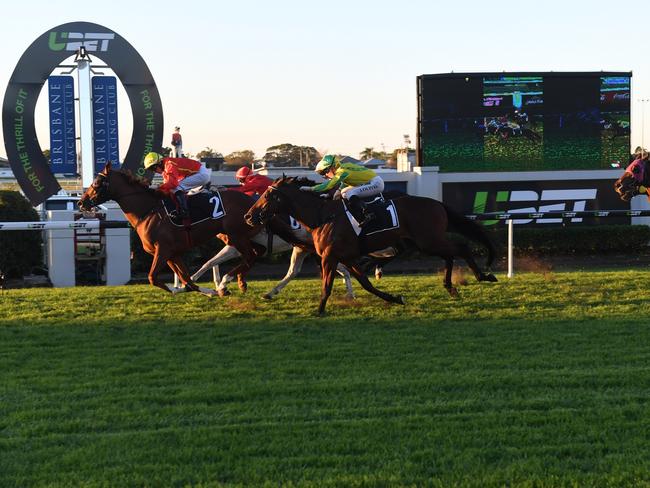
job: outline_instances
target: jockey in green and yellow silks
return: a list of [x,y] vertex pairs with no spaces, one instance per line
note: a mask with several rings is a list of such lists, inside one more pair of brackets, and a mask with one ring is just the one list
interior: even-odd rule
[[314,170],[330,180],[314,186],[306,186],[299,188],[304,191],[325,192],[334,188],[339,185],[342,197],[350,202],[351,206],[362,209],[365,217],[364,221],[359,224],[362,226],[374,216],[365,213],[365,208],[359,199],[378,195],[383,191],[384,187],[383,179],[372,170],[353,163],[340,163],[337,157],[333,155],[327,155],[322,158]]

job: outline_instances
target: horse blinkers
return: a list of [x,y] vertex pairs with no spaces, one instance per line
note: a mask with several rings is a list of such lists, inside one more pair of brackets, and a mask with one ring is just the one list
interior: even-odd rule
[[[79,207],[85,210],[89,210],[93,207],[95,207],[108,200],[109,198],[106,194],[108,190],[109,183],[106,175],[99,173],[94,181],[78,203]],[[85,207],[87,203],[90,207]]]
[[279,206],[281,202],[280,197],[281,192],[275,186],[269,186],[267,190],[253,207],[246,213],[246,220],[248,223],[253,225],[258,224],[266,224],[270,218],[279,213]]

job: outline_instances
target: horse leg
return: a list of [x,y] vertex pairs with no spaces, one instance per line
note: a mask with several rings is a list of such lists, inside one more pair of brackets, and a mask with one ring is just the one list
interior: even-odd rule
[[229,244],[235,247],[241,255],[242,260],[237,266],[224,275],[217,289],[218,295],[223,296],[229,294],[226,287],[228,283],[234,279],[239,273],[245,273],[251,268],[255,258],[254,250],[249,240],[243,238],[239,239],[233,238],[229,238]]
[[491,273],[486,273],[481,270],[478,266],[473,257],[469,248],[466,244],[457,244],[457,249],[455,255],[464,259],[476,277],[477,281],[483,281],[496,282],[497,280],[495,276]]
[[191,279],[189,271],[182,258],[178,257],[170,258],[167,262],[168,266],[180,277],[181,281],[184,285],[184,291],[191,291],[200,292],[207,295],[212,295],[211,290],[201,288],[196,285]]
[[342,276],[345,284],[346,290],[346,298],[350,300],[354,300],[356,298],[351,283],[350,274],[347,268],[343,265],[339,263],[337,266],[337,270],[338,274]]
[[242,293],[246,293],[248,285],[247,284],[245,277],[245,273],[238,273],[237,276],[238,287]]
[[294,245],[291,256],[289,269],[283,279],[270,291],[262,296],[263,299],[270,300],[280,292],[290,281],[298,275],[302,267],[304,260],[308,253],[308,252]]
[[197,281],[204,273],[212,268],[229,260],[240,256],[241,255],[237,249],[229,245],[227,245],[219,251],[216,255],[211,258],[196,271],[191,277],[192,281]]
[[152,262],[148,276],[149,281],[151,285],[158,287],[164,290],[171,293],[171,291],[167,285],[163,281],[158,279],[158,274],[165,264],[166,258],[161,255],[160,248],[156,244]]
[[445,288],[452,297],[457,297],[458,293],[457,289],[452,285],[452,275],[454,260],[453,256],[449,256],[444,258],[446,267],[445,273],[444,284],[443,282]]
[[319,317],[325,315],[325,309],[327,301],[331,293],[337,265],[336,259],[327,254],[322,257],[321,263],[322,265],[322,278],[321,297],[318,312]]
[[360,265],[358,264],[345,263],[347,267],[353,275],[365,290],[388,302],[401,304],[404,305],[405,303],[404,297],[400,295],[396,296],[381,291],[375,288],[371,283],[363,271]]

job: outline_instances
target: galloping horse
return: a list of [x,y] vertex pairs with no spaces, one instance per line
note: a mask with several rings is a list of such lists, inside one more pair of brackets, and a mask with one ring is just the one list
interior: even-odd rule
[[322,284],[319,314],[323,314],[331,292],[335,269],[339,262],[343,263],[366,290],[389,302],[404,304],[403,296],[394,296],[374,288],[361,269],[359,259],[362,255],[391,247],[398,247],[401,240],[411,240],[419,250],[430,255],[441,256],[446,264],[444,286],[453,297],[459,293],[451,284],[452,269],[455,256],[463,258],[472,270],[479,281],[496,281],[494,275],[485,273],[479,269],[467,245],[448,240],[444,234],[450,229],[488,248],[488,266],[492,263],[495,249],[480,225],[453,211],[440,202],[429,198],[407,196],[391,201],[397,213],[399,226],[393,229],[364,236],[358,237],[347,216],[343,202],[324,200],[314,193],[301,191],[300,186],[310,186],[314,183],[304,178],[283,177],[275,181],[245,215],[250,224],[262,224],[277,213],[289,213],[312,233],[314,244],[322,264]]
[[614,186],[615,190],[623,201],[630,201],[635,196],[640,194],[639,187],[643,186],[650,189],[650,169],[648,166],[648,159],[636,159],[626,168],[624,173],[620,178],[615,181]]
[[218,219],[206,219],[191,226],[188,230],[171,222],[163,207],[163,196],[159,191],[149,188],[148,184],[127,172],[111,171],[111,164],[109,161],[78,202],[82,210],[90,210],[94,207],[109,200],[117,202],[141,240],[145,251],[154,256],[148,277],[151,284],[169,292],[169,287],[157,277],[165,263],[178,275],[188,290],[199,291],[198,287],[191,281],[190,274],[182,260],[182,255],[190,249],[205,242],[219,234],[227,235],[229,243],[237,249],[242,257],[241,263],[229,272],[231,276],[248,271],[255,260],[255,253],[249,238],[262,228],[249,226],[244,220],[243,216],[252,203],[253,199],[239,192],[221,192],[221,201],[226,212],[224,216]]

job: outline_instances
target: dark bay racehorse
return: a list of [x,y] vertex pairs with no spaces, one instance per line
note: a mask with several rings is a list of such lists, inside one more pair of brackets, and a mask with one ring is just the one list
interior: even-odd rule
[[255,259],[255,252],[249,238],[262,229],[249,226],[244,219],[244,215],[253,203],[253,199],[243,193],[225,191],[220,193],[226,215],[219,219],[207,219],[192,225],[189,231],[182,227],[173,224],[163,207],[163,196],[159,191],[150,188],[147,182],[139,179],[127,172],[112,171],[109,161],[80,199],[79,206],[84,210],[90,210],[94,207],[109,200],[117,202],[141,240],[145,251],[154,256],[148,277],[151,284],[171,293],[166,283],[158,278],[158,274],[166,264],[178,275],[189,290],[200,291],[190,278],[190,274],[182,259],[182,255],[190,249],[205,242],[219,234],[226,234],[229,244],[238,250],[242,258],[240,264],[230,271],[229,275],[234,276],[249,270]]
[[650,189],[650,169],[647,159],[636,159],[626,168],[623,174],[614,184],[614,188],[615,190],[623,201],[629,201],[635,196],[639,194],[639,187],[642,185]]
[[403,297],[391,295],[374,288],[363,272],[359,260],[362,255],[391,247],[398,247],[401,240],[411,241],[421,252],[442,257],[446,264],[444,286],[452,296],[457,296],[457,290],[452,285],[451,280],[454,257],[460,257],[465,260],[479,281],[496,281],[494,275],[485,273],[479,269],[467,245],[449,240],[445,234],[450,229],[488,248],[488,267],[494,259],[494,247],[480,225],[453,211],[440,202],[429,198],[406,196],[393,200],[399,221],[398,228],[358,238],[348,219],[342,201],[323,200],[316,194],[299,190],[300,186],[312,186],[313,182],[303,178],[284,177],[275,181],[245,216],[249,224],[262,224],[274,215],[282,212],[289,213],[312,233],[315,248],[321,258],[322,270],[322,284],[319,314],[323,314],[331,292],[335,269],[339,262],[344,264],[366,290],[389,302],[404,304]]

